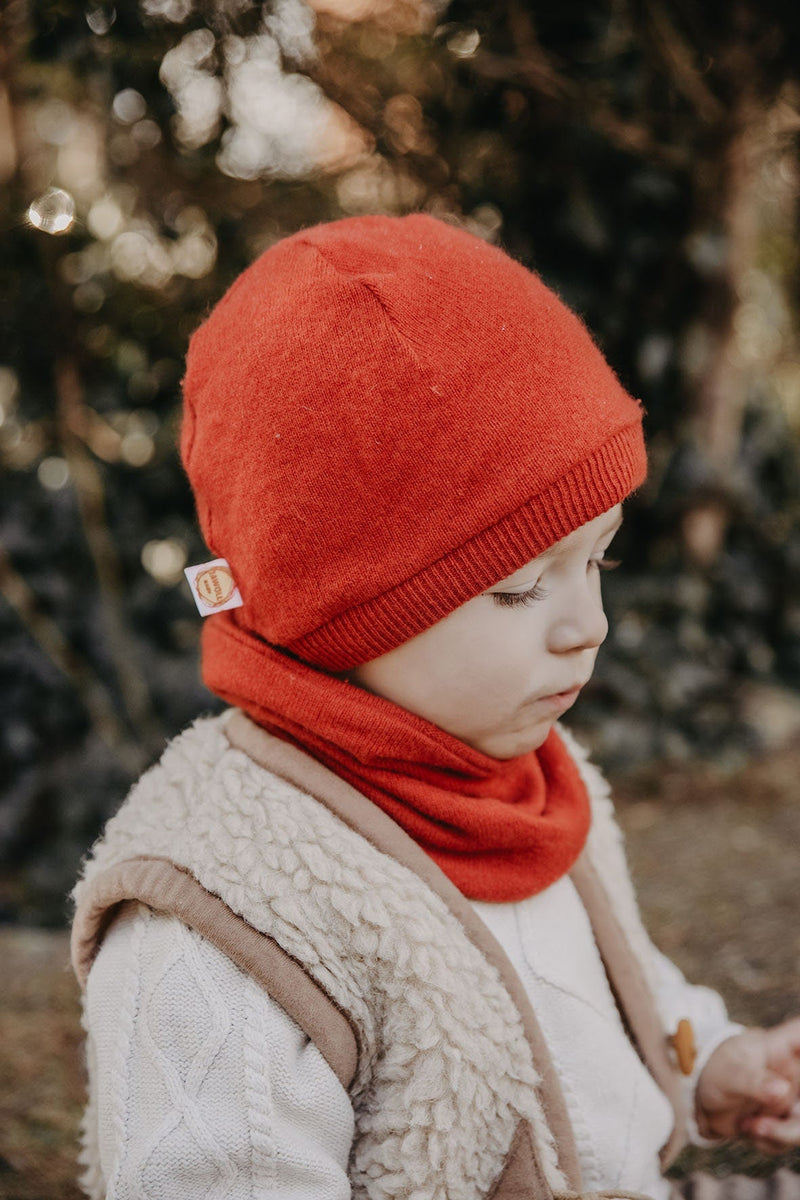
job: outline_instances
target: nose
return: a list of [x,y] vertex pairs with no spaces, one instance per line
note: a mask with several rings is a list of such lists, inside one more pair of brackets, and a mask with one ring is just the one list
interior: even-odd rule
[[578,650],[596,650],[606,638],[608,631],[608,622],[598,590],[592,588],[591,583],[587,582],[587,586],[576,591],[568,602],[560,607],[549,629],[548,647],[552,653],[566,653]]

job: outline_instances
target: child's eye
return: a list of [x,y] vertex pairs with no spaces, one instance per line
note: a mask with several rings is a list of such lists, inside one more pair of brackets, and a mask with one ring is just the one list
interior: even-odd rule
[[544,599],[548,593],[537,584],[531,588],[523,592],[515,593],[502,593],[498,592],[492,593],[493,600],[500,606],[514,607],[514,606],[531,604],[538,600]]

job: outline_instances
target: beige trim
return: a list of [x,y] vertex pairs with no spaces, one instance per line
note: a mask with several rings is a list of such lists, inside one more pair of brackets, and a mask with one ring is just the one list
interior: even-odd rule
[[552,1194],[542,1173],[534,1151],[534,1140],[530,1126],[526,1121],[520,1121],[506,1157],[503,1169],[488,1194],[487,1200],[534,1200],[543,1196],[550,1197]]
[[686,1143],[687,1116],[682,1084],[669,1054],[666,1034],[661,1024],[653,996],[641,966],[630,947],[596,868],[582,855],[571,872],[571,878],[589,916],[596,941],[613,989],[643,1061],[672,1105],[675,1121],[671,1135],[661,1152],[662,1168],[669,1166]]
[[300,965],[269,936],[256,930],[218,897],[206,890],[190,873],[165,859],[141,857],[127,860],[98,874],[84,886],[72,928],[71,943],[72,964],[81,986],[85,986],[92,961],[121,902],[137,899],[160,912],[175,915],[225,953],[234,963],[255,978],[316,1045],[344,1087],[348,1088],[355,1074],[359,1055],[357,1038],[346,1015]]
[[[242,710],[233,709],[222,726],[231,744],[258,764],[314,797],[375,847],[417,874],[447,905],[463,926],[470,939],[497,971],[518,1011],[542,1082],[541,1092],[548,1125],[554,1137],[560,1167],[572,1190],[580,1191],[582,1187],[581,1171],[573,1133],[560,1085],[549,1051],[521,980],[502,948],[463,895],[424,851],[389,816],[335,773],[292,744],[275,737],[253,722]],[[532,1148],[537,1173],[544,1180],[544,1173]]]

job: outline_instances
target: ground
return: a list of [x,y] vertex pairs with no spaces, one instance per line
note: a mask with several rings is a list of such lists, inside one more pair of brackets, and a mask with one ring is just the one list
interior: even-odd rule
[[[658,944],[695,980],[709,983],[725,993],[732,1016],[744,1022],[770,1023],[800,1012],[800,924],[798,920],[797,858],[800,845],[800,743],[795,743],[728,776],[711,767],[650,768],[615,781],[615,795],[645,918]],[[77,1200],[75,1149],[83,1092],[77,989],[67,966],[67,938],[64,932],[9,928],[0,931],[0,957],[5,981],[0,1002],[0,1200]],[[762,1173],[775,1167],[738,1148],[729,1146],[724,1151],[685,1158],[682,1165]],[[783,1161],[800,1172],[799,1153]]]

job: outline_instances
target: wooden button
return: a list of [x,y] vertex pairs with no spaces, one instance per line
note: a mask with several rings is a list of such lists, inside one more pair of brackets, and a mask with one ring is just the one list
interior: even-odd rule
[[675,1053],[679,1068],[684,1075],[691,1075],[693,1070],[697,1055],[694,1033],[691,1023],[688,1019],[684,1018],[679,1021],[676,1032],[668,1039]]

